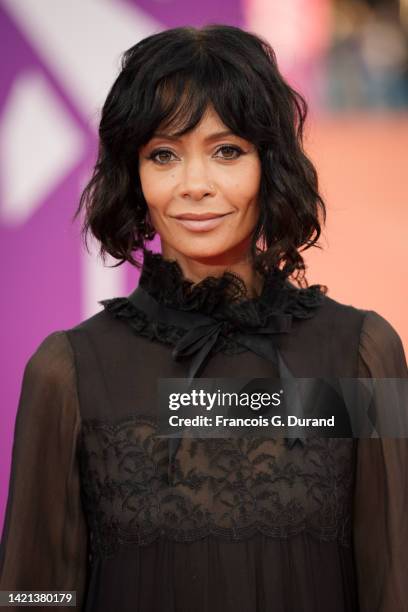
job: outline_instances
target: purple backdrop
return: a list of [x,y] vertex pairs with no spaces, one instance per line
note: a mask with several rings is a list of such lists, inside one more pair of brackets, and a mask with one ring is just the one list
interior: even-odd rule
[[[184,25],[200,25],[210,22],[243,25],[240,0],[208,0],[204,3],[193,3],[187,0],[162,2],[105,1],[84,4],[77,0],[61,5],[50,0],[43,1],[40,12],[36,0],[16,0],[3,3],[0,13],[0,36],[8,58],[1,66],[0,119],[1,176],[0,233],[3,295],[0,306],[2,323],[1,362],[2,375],[0,449],[0,527],[2,526],[7,496],[14,421],[25,363],[43,338],[52,331],[70,327],[98,310],[97,299],[126,293],[137,284],[137,272],[129,266],[113,273],[99,268],[84,252],[79,240],[79,224],[71,221],[84,180],[89,176],[96,150],[95,124],[98,110],[115,75],[119,53],[152,31]],[[88,51],[103,60],[103,36],[108,21],[109,39],[116,64],[110,66],[87,64]],[[83,52],[83,58],[73,56],[74,50],[63,45],[63,27],[69,40],[71,27],[78,52]],[[82,81],[82,59],[84,64]]]

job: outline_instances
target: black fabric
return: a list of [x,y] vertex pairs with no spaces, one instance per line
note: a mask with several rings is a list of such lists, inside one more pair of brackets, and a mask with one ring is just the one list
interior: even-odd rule
[[77,590],[77,610],[96,611],[245,612],[407,612],[408,527],[405,516],[408,505],[408,447],[406,439],[327,439],[312,436],[289,448],[283,439],[264,438],[181,439],[169,482],[169,440],[155,436],[157,379],[189,377],[192,353],[175,358],[174,349],[188,332],[187,313],[226,322],[200,368],[200,377],[268,378],[279,375],[279,365],[236,341],[239,333],[250,336],[274,316],[292,321],[289,330],[266,335],[290,374],[296,377],[341,377],[408,378],[405,355],[398,333],[381,315],[342,304],[325,295],[317,286],[302,291],[282,280],[276,271],[266,276],[261,297],[248,300],[241,281],[231,274],[192,285],[175,263],[153,253],[145,259],[140,285],[154,301],[186,317],[173,323],[161,322],[137,307],[130,296],[104,300],[104,310],[68,330],[53,332],[41,343],[26,365],[16,420],[9,495],[0,549],[0,589]]
[[[186,331],[174,347],[172,353],[173,358],[190,357],[187,380],[190,382],[197,377],[208,359],[221,334],[233,334],[234,340],[239,344],[278,365],[279,378],[284,376],[281,365],[282,359],[274,344],[268,337],[272,334],[289,332],[292,324],[292,315],[288,313],[263,312],[263,326],[255,326],[253,320],[246,331],[242,323],[242,317],[239,326],[234,324],[231,320],[216,319],[193,311],[187,312],[179,311],[173,307],[169,307],[154,298],[142,287],[138,287],[129,297],[130,302],[137,308],[142,311],[150,324],[157,322],[165,326],[170,325],[177,325]],[[169,482],[173,476],[175,467],[174,463],[177,451],[181,443],[181,438],[171,438],[169,442]],[[303,443],[299,438],[286,439],[286,443],[290,449],[296,442]],[[109,308],[109,303],[104,303]]]

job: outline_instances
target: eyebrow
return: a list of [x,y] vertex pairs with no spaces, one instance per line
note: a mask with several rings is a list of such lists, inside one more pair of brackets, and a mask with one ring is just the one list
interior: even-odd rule
[[[207,141],[216,140],[216,139],[227,136],[238,136],[230,130],[224,130],[222,131],[216,132],[209,135],[203,140]],[[162,132],[158,132],[153,134],[152,138],[162,138],[175,141],[179,140],[179,137],[174,135],[168,134]]]

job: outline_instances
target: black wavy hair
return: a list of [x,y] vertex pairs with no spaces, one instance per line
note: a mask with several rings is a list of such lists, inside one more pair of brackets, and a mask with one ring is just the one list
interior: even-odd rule
[[225,125],[235,133],[256,145],[261,162],[260,216],[251,241],[251,253],[255,268],[265,270],[279,266],[287,276],[292,275],[299,285],[308,285],[304,277],[305,265],[300,251],[316,245],[321,233],[320,218],[326,222],[326,207],[318,189],[317,171],[303,149],[303,130],[308,108],[305,99],[286,82],[279,71],[274,51],[265,39],[234,26],[211,24],[200,28],[182,27],[165,30],[144,39],[123,53],[120,72],[108,94],[102,110],[99,131],[99,152],[92,176],[82,193],[74,219],[84,210],[82,233],[87,247],[87,235],[90,231],[100,243],[100,253],[104,262],[106,253],[120,261],[114,267],[127,261],[139,268],[141,264],[132,254],[146,249],[146,242],[154,237],[155,231],[146,215],[148,208],[142,192],[138,169],[138,152],[140,147],[148,142],[158,127],[172,129],[173,133],[180,136],[193,129],[199,122],[208,106],[212,105]]

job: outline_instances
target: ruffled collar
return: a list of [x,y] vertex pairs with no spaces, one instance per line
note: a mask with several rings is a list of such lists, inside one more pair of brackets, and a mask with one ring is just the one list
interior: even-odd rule
[[326,292],[324,286],[316,284],[304,289],[296,287],[287,280],[279,267],[265,273],[262,291],[259,297],[248,298],[247,290],[243,279],[237,274],[227,271],[220,277],[209,276],[196,284],[185,277],[180,266],[176,260],[165,259],[162,255],[146,249],[139,285],[158,302],[166,306],[183,311],[196,312],[219,320],[226,319],[232,322],[239,328],[246,327],[255,328],[265,325],[270,314],[287,313],[297,318],[311,318],[316,308],[321,305]]
[[[291,376],[277,346],[271,339],[275,334],[291,332],[293,318],[310,318],[322,303],[326,292],[326,286],[313,285],[305,289],[297,288],[285,279],[279,268],[265,273],[263,287],[260,297],[248,298],[244,281],[240,276],[226,271],[221,277],[208,277],[197,283],[185,278],[177,261],[166,259],[160,254],[146,250],[139,285],[128,297],[104,300],[100,302],[113,316],[124,319],[136,333],[173,345],[172,356],[174,360],[189,359],[187,376],[190,381],[201,374],[202,369],[213,350],[227,349],[228,344],[254,352],[260,356],[275,363],[282,378]],[[171,438],[169,442],[169,482],[173,482],[177,453],[181,438]],[[300,438],[287,438],[286,443],[289,449],[298,441],[303,444]]]

